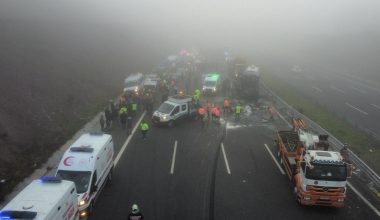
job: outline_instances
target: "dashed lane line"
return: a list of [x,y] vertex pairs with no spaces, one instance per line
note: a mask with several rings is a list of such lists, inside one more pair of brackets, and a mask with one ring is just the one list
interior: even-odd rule
[[334,86],[330,86],[330,88],[339,92],[343,94],[347,94],[346,93],[345,91]]
[[173,174],[174,172],[175,162],[176,158],[177,144],[178,144],[177,140],[175,140],[173,152],[172,159],[171,167],[170,172],[170,174]]
[[225,163],[227,172],[230,176],[231,172],[228,161],[225,151],[224,145],[225,144],[221,143],[221,147]]
[[269,148],[267,144],[264,144],[265,147],[275,163],[279,169],[282,175],[285,175],[285,173],[281,166],[276,159]]
[[315,86],[312,86],[312,88],[321,93],[322,91],[323,93],[323,90]]
[[366,94],[366,91],[363,90],[356,87],[351,86],[352,89],[358,91],[359,93]]
[[365,115],[368,115],[368,113],[362,110],[357,107],[352,105],[352,104],[346,102],[345,104],[355,110]]
[[131,133],[126,140],[118,154],[114,161],[114,167],[116,167],[121,157],[127,146],[131,140],[138,127],[140,124],[146,113],[145,110],[142,115],[140,117],[136,124]]
[[380,106],[376,104],[371,104],[371,106],[376,107],[374,108],[380,109]]
[[370,208],[380,217],[380,211],[374,206],[359,192],[351,183],[347,182],[347,184],[360,199],[363,200],[364,203]]

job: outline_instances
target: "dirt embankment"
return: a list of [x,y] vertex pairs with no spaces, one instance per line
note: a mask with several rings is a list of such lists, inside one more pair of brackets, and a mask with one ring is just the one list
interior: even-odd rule
[[133,55],[135,50],[142,50],[141,45],[119,47],[118,43],[125,41],[125,36],[104,32],[104,35],[96,35],[89,34],[77,40],[75,35],[68,36],[58,30],[33,26],[33,23],[8,21],[0,24],[2,31],[0,35],[0,158],[0,202],[4,195],[10,192],[14,185],[28,175],[43,162],[84,124],[99,111],[108,100],[116,95],[121,91],[124,77],[129,73],[139,70],[144,71],[141,67],[150,68],[149,64],[135,62],[140,58]]

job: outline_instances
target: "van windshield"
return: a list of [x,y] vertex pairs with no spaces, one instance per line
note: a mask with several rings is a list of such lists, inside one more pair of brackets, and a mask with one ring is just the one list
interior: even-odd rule
[[131,87],[138,86],[138,82],[136,81],[129,81],[125,82],[125,87],[127,88]]
[[170,104],[163,102],[165,103],[162,103],[158,109],[158,113],[159,112],[166,114],[169,114],[172,110],[174,107],[175,106]]
[[216,81],[205,81],[204,84],[204,86],[211,87],[217,86],[216,85]]
[[57,176],[60,177],[65,180],[72,181],[74,182],[77,190],[77,193],[80,194],[86,192],[90,184],[91,174],[91,172],[89,171],[74,171],[60,170],[57,172]]

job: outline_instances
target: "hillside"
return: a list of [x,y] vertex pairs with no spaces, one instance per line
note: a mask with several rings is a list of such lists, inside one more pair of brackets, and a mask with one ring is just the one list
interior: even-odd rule
[[142,33],[131,34],[107,27],[86,26],[89,29],[73,28],[64,24],[57,23],[53,25],[38,21],[3,17],[0,23],[1,32],[0,37],[0,103],[0,180],[4,181],[0,186],[0,200],[10,191],[12,187],[45,161],[49,155],[61,146],[65,141],[69,137],[99,111],[103,109],[104,104],[112,97],[116,96],[121,91],[123,78],[129,73],[137,71],[146,71],[152,68],[152,64],[157,62],[156,57],[162,57],[150,52],[146,55],[154,42],[147,43],[148,39],[141,37]]

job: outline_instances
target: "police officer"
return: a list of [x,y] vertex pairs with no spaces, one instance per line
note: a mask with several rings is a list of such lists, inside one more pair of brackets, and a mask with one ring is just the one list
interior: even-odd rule
[[126,126],[127,118],[127,107],[124,105],[120,107],[119,114],[120,121],[122,129],[125,130]]
[[142,132],[142,137],[145,141],[147,133],[149,129],[149,126],[147,122],[145,121],[144,121],[140,124],[141,134]]
[[142,213],[141,213],[137,204],[133,204],[132,207],[131,213],[129,214],[128,219],[129,220],[143,220],[144,218]]

